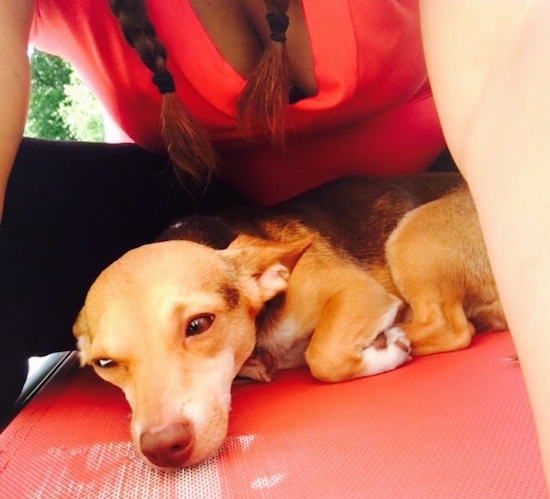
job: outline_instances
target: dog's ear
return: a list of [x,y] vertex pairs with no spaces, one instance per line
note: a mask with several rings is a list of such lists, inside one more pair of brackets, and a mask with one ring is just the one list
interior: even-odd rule
[[85,308],[82,308],[77,317],[76,321],[73,326],[73,334],[77,340],[77,348],[81,366],[86,365],[89,361],[89,352],[91,344],[88,325],[86,317]]
[[259,300],[264,303],[280,293],[286,290],[291,273],[299,260],[316,239],[311,235],[289,243],[282,243],[266,240],[244,235],[239,235],[224,252],[232,259],[236,267],[245,280],[245,284],[252,284],[259,292]]

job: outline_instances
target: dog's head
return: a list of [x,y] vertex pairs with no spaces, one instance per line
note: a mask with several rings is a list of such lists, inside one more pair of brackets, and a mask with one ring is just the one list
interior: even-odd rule
[[255,347],[255,319],[265,302],[286,289],[291,270],[312,241],[304,240],[289,244],[272,244],[242,235],[228,249],[218,250],[189,241],[166,241],[143,246],[127,253],[103,271],[91,287],[74,327],[82,364],[91,364],[99,376],[123,389],[132,411],[131,433],[136,447],[151,464],[162,468],[177,468],[196,464],[212,456],[226,437],[232,380]]

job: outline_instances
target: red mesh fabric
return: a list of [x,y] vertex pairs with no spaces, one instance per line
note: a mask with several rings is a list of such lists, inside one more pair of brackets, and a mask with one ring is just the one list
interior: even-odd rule
[[334,385],[317,383],[306,370],[281,372],[272,384],[236,384],[228,440],[213,459],[195,468],[168,473],[151,470],[137,457],[128,436],[129,410],[121,392],[98,379],[90,370],[67,369],[59,374],[24,410],[0,436],[0,498],[162,498],[175,497],[210,498],[482,498],[547,498],[533,422],[519,365],[503,360],[514,352],[509,333],[490,333],[476,337],[472,346],[464,351],[419,358],[393,372]]

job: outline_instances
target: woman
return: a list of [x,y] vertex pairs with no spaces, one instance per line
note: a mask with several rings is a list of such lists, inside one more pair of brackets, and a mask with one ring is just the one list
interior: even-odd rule
[[[211,2],[192,0],[171,3],[152,1],[110,1],[28,0],[17,2],[1,1],[0,44],[4,62],[0,103],[4,118],[0,140],[0,185],[5,184],[18,147],[28,99],[28,70],[24,55],[29,41],[71,60],[131,140],[157,155],[167,149],[186,186],[201,186],[219,173],[223,187],[192,206],[183,191],[169,196],[169,182],[158,175],[165,163],[125,145],[116,148],[38,144],[23,142],[12,170],[0,236],[1,333],[4,338],[3,368],[20,376],[3,400],[14,396],[23,377],[25,356],[72,345],[69,328],[86,288],[97,271],[126,248],[150,239],[174,213],[211,208],[211,198],[222,201],[231,195],[226,184],[255,204],[271,204],[344,174],[410,174],[427,169],[443,151],[444,143],[425,67],[424,48],[443,128],[452,153],[470,184],[478,206],[491,258],[531,394],[545,449],[545,408],[550,406],[543,384],[536,382],[547,368],[539,346],[547,343],[536,326],[544,321],[545,306],[534,307],[525,289],[533,290],[532,299],[543,300],[542,278],[550,276],[550,260],[539,249],[546,240],[544,202],[548,181],[540,160],[549,140],[542,114],[550,104],[544,86],[547,38],[540,21],[548,11],[544,1],[439,1],[335,0],[321,4],[313,0]],[[526,115],[518,100],[531,84],[541,86]],[[533,175],[518,172],[517,155],[530,145],[538,146],[520,159]],[[506,241],[505,224],[522,233],[521,239]],[[495,193],[511,193],[521,179],[523,191],[505,198]],[[532,271],[526,276],[515,271],[528,263]]]

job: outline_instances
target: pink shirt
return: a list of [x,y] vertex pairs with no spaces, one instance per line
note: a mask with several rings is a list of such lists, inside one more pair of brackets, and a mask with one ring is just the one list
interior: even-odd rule
[[[271,204],[332,179],[350,174],[391,175],[415,173],[427,168],[443,149],[444,144],[424,66],[419,25],[418,0],[302,0],[311,43],[318,94],[289,106],[286,121],[293,134],[284,151],[271,146],[262,139],[253,142],[241,139],[237,133],[235,102],[244,85],[242,77],[222,58],[187,1],[172,2],[149,0],[147,4],[150,17],[168,52],[168,67],[175,77],[178,97],[208,131],[219,155],[222,178],[258,204]],[[71,61],[114,119],[132,140],[151,151],[162,151],[159,120],[161,98],[151,81],[151,75],[122,37],[117,21],[109,11],[106,0],[37,0],[31,42],[40,48],[59,55]]]

